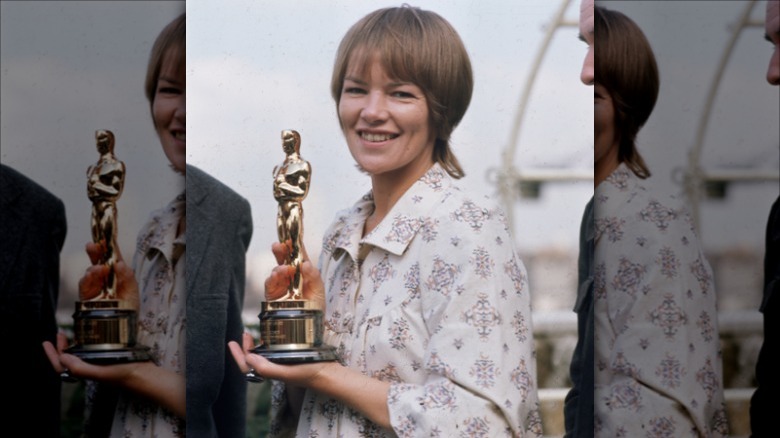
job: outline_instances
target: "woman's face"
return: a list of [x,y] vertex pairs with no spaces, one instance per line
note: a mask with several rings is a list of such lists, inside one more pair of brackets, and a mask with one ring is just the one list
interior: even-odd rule
[[434,134],[429,125],[429,112],[426,97],[417,85],[392,79],[374,56],[363,74],[350,62],[345,77],[338,107],[340,121],[350,151],[360,168],[374,177],[389,177],[394,184],[410,185],[429,169],[433,162]]
[[594,164],[596,185],[612,173],[619,164],[618,160],[619,140],[616,133],[615,124],[615,114],[613,101],[608,91],[600,84],[596,82],[594,92]]
[[186,165],[186,86],[183,67],[176,65],[175,56],[169,49],[163,60],[152,108],[154,124],[165,154],[174,169],[181,173],[185,173]]

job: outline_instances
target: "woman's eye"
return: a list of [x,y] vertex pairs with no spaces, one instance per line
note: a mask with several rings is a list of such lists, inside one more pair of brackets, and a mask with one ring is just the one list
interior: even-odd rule
[[392,93],[393,98],[394,97],[401,98],[414,98],[415,96],[411,93],[403,91],[396,91]]
[[361,88],[357,87],[346,87],[343,92],[345,94],[365,94],[365,90]]

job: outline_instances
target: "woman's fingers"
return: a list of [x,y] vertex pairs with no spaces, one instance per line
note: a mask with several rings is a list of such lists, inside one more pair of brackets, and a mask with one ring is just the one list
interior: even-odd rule
[[47,357],[52,365],[53,369],[60,374],[68,372],[69,368],[69,358],[75,357],[64,352],[68,346],[68,338],[62,333],[58,333],[56,342],[57,344],[56,348],[51,342],[47,341],[43,342],[43,348]]
[[279,265],[273,269],[270,276],[265,280],[265,295],[267,300],[272,301],[284,297],[287,293],[288,288],[294,272],[294,268],[284,265]]
[[254,348],[254,341],[252,337],[249,333],[245,332],[244,332],[242,336],[242,342],[243,350],[245,354],[249,354],[247,353]]
[[[265,282],[265,298],[269,301],[273,301],[282,298],[287,295],[289,286],[295,273],[295,268],[285,265],[279,265],[273,269],[270,275]],[[305,299],[317,301],[323,306],[325,297],[324,286],[320,273],[310,261],[305,261],[301,267],[301,271],[303,279],[303,289]]]
[[90,242],[86,244],[86,251],[92,265],[95,265],[99,263],[102,257],[104,252],[102,244],[98,244]]
[[[272,251],[275,257],[278,264],[285,264],[289,255],[292,243],[290,239],[283,243],[276,242],[272,243]],[[310,260],[304,244],[301,243],[300,251],[303,257],[302,257],[305,262]]]
[[324,285],[319,270],[309,261],[305,261],[302,265],[301,270],[304,284],[303,289],[304,289],[305,299],[317,302],[322,310],[324,310],[325,300],[325,292]]
[[[266,280],[265,285],[265,291],[266,299],[270,301],[282,298],[287,295],[289,286],[295,273],[295,267],[286,264],[290,251],[291,240],[282,243],[276,242],[272,243],[272,252],[278,264],[271,274]],[[303,276],[304,288],[304,295],[318,297],[324,294],[321,277],[319,273],[310,262],[308,254],[304,245],[300,247],[303,261],[301,268],[301,272]]]
[[[105,247],[104,240],[100,240],[102,241],[99,243],[90,242],[86,244],[86,251],[90,260],[93,265],[100,263],[105,252]],[[120,249],[118,245],[117,245],[112,249],[116,255],[117,260],[120,261],[124,260]]]
[[[80,377],[85,375],[85,368],[88,372],[90,370],[86,368],[88,366],[93,367],[97,367],[93,365],[89,365],[85,362],[76,356],[69,354],[60,352],[60,356],[59,357],[60,363],[64,369],[69,371],[72,376]],[[88,374],[86,375],[91,378],[96,376]]]
[[79,296],[80,300],[88,300],[94,298],[100,294],[107,275],[108,275],[108,267],[104,265],[94,265],[87,268],[85,274],[79,282]]
[[[89,267],[79,282],[79,299],[83,301],[89,300],[97,297],[102,291],[110,269],[107,265],[98,264]],[[115,267],[115,273],[117,280],[117,292],[118,298],[127,301],[132,308],[137,309],[139,301],[137,285],[134,272],[124,261],[119,261]]]
[[245,374],[249,372],[249,367],[245,360],[245,355],[241,347],[234,341],[230,341],[228,344],[229,349],[233,357],[241,372]]
[[272,243],[272,252],[274,255],[278,265],[284,265],[289,254],[289,245],[292,243],[288,240],[287,242],[283,243],[276,242]]
[[61,364],[59,358],[59,353],[50,341],[43,342],[43,346],[45,353],[51,364],[54,370],[58,373],[64,372],[64,368]]
[[233,357],[242,372],[247,374],[250,370],[250,366],[246,363],[246,357],[254,347],[254,342],[252,337],[249,333],[245,332],[242,334],[241,346],[235,341],[229,341],[228,346]]
[[115,271],[119,281],[130,281],[135,279],[134,270],[129,267],[124,261],[120,261],[116,264]]
[[68,340],[65,334],[58,331],[56,339],[57,343],[57,350],[60,354],[61,353],[66,349],[68,348]]
[[138,288],[135,278],[134,270],[129,267],[125,262],[120,260],[115,267],[115,274],[117,278],[117,291],[119,298],[127,302],[131,308],[138,310],[140,301]]
[[267,376],[269,367],[277,366],[279,365],[274,364],[258,354],[250,353],[245,356],[246,364],[252,369],[259,375],[266,377]]

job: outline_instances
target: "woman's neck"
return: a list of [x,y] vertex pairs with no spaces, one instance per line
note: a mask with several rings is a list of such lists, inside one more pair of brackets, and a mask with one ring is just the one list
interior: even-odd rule
[[594,163],[594,189],[596,188],[616,170],[619,166],[621,164],[618,158],[616,149],[615,152]]
[[365,221],[363,236],[367,235],[376,228],[399,200],[414,183],[418,181],[433,165],[433,161],[423,166],[420,166],[416,169],[411,169],[402,175],[395,173],[390,174],[372,175],[372,190],[374,205],[374,210]]

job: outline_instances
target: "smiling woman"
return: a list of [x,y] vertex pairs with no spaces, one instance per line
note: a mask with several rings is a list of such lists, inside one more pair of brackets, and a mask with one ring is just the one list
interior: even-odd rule
[[[331,87],[343,133],[354,160],[371,178],[371,190],[352,207],[339,213],[324,238],[318,271],[308,259],[303,263],[304,297],[325,308],[325,342],[336,348],[339,362],[291,365],[274,364],[251,352],[252,339],[245,337],[242,348],[233,341],[230,348],[241,369],[286,383],[274,386],[272,434],[281,434],[285,426],[297,430],[296,436],[410,436],[447,435],[492,436],[496,435],[533,436],[542,434],[538,408],[529,291],[525,269],[515,250],[502,210],[485,196],[459,183],[463,172],[449,147],[449,139],[470,103],[473,82],[471,64],[460,37],[445,19],[432,12],[406,6],[376,10],[351,27],[338,48]],[[281,296],[290,281],[290,269],[278,265],[266,282],[266,298]],[[287,246],[275,243],[272,248],[277,260],[285,260]]]

